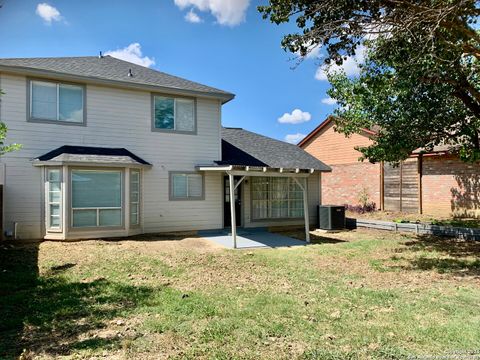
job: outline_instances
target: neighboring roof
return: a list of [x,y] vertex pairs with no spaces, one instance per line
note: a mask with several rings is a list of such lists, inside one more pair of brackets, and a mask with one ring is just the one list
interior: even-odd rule
[[[310,141],[325,128],[335,120],[334,116],[330,116],[318,126],[303,139],[299,142],[297,146],[302,147]],[[427,151],[423,148],[419,148],[413,151],[411,155],[417,155],[421,153],[426,153],[430,154],[437,153],[449,153],[457,147],[450,145],[435,145],[431,151]],[[368,136],[375,136],[378,132],[380,128],[376,126],[372,129],[368,129],[364,128],[362,129],[363,135]]]
[[[297,146],[302,147],[308,143],[311,140],[325,128],[334,121],[335,118],[333,116],[329,116],[319,125],[312,131],[301,140],[297,145]],[[375,130],[363,128],[362,130],[363,134],[360,135],[373,136],[377,134]]]
[[[129,86],[138,86],[158,87],[157,91],[172,89],[188,93],[202,94],[207,96],[218,97],[226,101],[233,99],[234,94],[218,89],[138,65],[109,56],[91,56],[87,57],[67,57],[45,58],[12,58],[0,59],[0,70],[10,70],[27,72],[31,71],[31,75],[44,75],[55,74],[71,76],[95,81],[108,81]],[[133,76],[128,76],[130,69]]]
[[428,151],[424,148],[419,148],[413,151],[412,153],[413,155],[424,154],[445,153],[454,153],[458,151],[459,145],[449,145],[443,144],[445,145],[435,145],[432,150]]
[[124,148],[110,148],[98,147],[76,146],[65,145],[58,148],[36,158],[36,161],[44,162],[48,161],[57,162],[77,162],[100,163],[136,164],[151,166],[151,164]]
[[220,165],[247,166],[292,169],[312,169],[322,171],[330,171],[332,169],[314,157],[295,145],[291,144],[264,136],[239,128],[222,128],[222,160],[216,163]]

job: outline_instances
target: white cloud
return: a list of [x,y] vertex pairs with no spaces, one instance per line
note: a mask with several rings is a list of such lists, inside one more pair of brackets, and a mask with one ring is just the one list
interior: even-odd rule
[[314,47],[307,53],[306,58],[309,59],[317,59],[322,57],[324,56],[320,54],[321,47],[318,45]]
[[155,64],[155,60],[146,56],[142,56],[141,45],[138,43],[133,43],[122,49],[119,49],[105,52],[105,55],[109,55],[116,58],[137,64],[145,67],[149,67]]
[[292,144],[296,144],[303,139],[306,135],[301,133],[297,133],[295,134],[289,134],[284,137],[285,141]]
[[223,25],[234,26],[239,24],[245,20],[246,12],[250,4],[250,0],[174,0],[175,5],[183,10],[187,7],[194,7],[203,12],[208,11],[214,16],[219,24]]
[[322,81],[328,80],[327,74],[339,73],[342,69],[347,76],[358,76],[360,72],[359,64],[361,64],[364,62],[366,55],[366,47],[362,45],[358,47],[355,56],[350,56],[345,60],[341,66],[334,64],[328,65],[324,64],[318,68],[315,75],[315,79]]
[[311,114],[308,112],[303,112],[303,111],[299,109],[295,109],[290,113],[284,113],[279,119],[278,117],[278,122],[280,123],[297,124],[310,121],[311,119]]
[[50,25],[53,21],[61,21],[62,17],[59,11],[54,7],[46,3],[39,3],[36,8],[36,14],[40,16],[46,23]]
[[199,23],[203,21],[199,16],[199,15],[194,12],[193,9],[190,9],[190,11],[184,17],[187,22],[194,23]]
[[338,102],[336,100],[330,97],[326,97],[321,100],[322,103],[328,105],[334,105]]

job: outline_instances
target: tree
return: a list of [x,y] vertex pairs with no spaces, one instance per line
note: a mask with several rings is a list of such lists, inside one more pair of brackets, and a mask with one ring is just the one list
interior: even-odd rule
[[289,21],[293,17],[302,32],[285,36],[281,44],[287,50],[305,55],[316,46],[323,46],[327,53],[325,64],[342,64],[346,57],[354,55],[361,45],[368,47],[368,56],[358,79],[350,79],[343,74],[332,74],[328,77],[332,84],[329,94],[339,102],[337,129],[349,135],[363,127],[375,126],[380,130],[373,146],[360,149],[365,157],[372,161],[386,160],[394,162],[405,158],[417,147],[429,148],[439,144],[450,144],[453,150],[458,151],[463,159],[472,161],[480,159],[479,129],[480,107],[479,63],[480,57],[480,37],[473,27],[480,12],[474,0],[328,0],[318,1],[296,0],[271,0],[269,6],[259,7],[264,17],[278,24]]
[[[0,123],[0,155],[4,155],[6,153],[10,152],[15,151],[23,147],[19,144],[14,143],[14,144],[5,145],[5,141],[8,128],[7,127],[5,123],[1,122]],[[0,98],[4,93],[0,88]]]

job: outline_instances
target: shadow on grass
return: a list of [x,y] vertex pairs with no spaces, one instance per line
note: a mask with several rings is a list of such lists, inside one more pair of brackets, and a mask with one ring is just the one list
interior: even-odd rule
[[417,241],[406,242],[407,250],[410,251],[426,251],[430,252],[433,251],[443,253],[452,257],[457,257],[478,256],[480,253],[480,241],[469,241],[452,238],[438,237],[427,235],[418,236]]
[[[433,270],[439,273],[450,274],[457,276],[465,276],[480,277],[480,260],[478,257],[480,253],[480,242],[476,241],[467,241],[458,239],[439,237],[425,235],[423,236],[418,236],[416,241],[409,241],[403,244],[407,247],[401,249],[397,249],[397,253],[412,253],[417,256],[412,258],[408,257],[399,257],[396,255],[391,259],[396,260],[404,260],[410,264],[403,266],[393,266],[405,270]],[[425,254],[431,253],[430,256]]]
[[119,346],[120,340],[117,336],[106,336],[102,338],[93,337],[94,332],[105,328],[110,320],[131,308],[147,303],[154,289],[146,287],[127,286],[100,278],[78,282],[70,282],[60,273],[73,264],[56,269],[45,276],[39,276],[38,265],[38,243],[15,247],[1,244],[0,252],[0,359],[13,359],[18,357],[24,349],[35,352],[40,351],[51,356],[67,355],[74,349],[104,349]]
[[440,273],[447,273],[464,276],[471,276],[480,277],[480,260],[464,260],[448,258],[433,258],[421,257],[411,261],[411,266],[416,269],[423,270],[435,270]]
[[[288,237],[300,240],[305,241],[305,231],[303,227],[293,228],[287,230],[281,227],[277,228],[272,228],[268,230],[272,232]],[[310,240],[311,244],[329,244],[342,243],[347,241],[342,240],[332,237],[328,236],[328,232],[323,235],[316,234],[310,231]]]

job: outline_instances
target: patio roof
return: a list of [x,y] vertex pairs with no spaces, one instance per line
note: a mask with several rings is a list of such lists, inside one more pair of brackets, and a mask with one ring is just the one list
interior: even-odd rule
[[265,168],[273,169],[294,170],[321,171],[324,172],[331,171],[331,168],[302,149],[297,146],[261,135],[239,128],[222,128],[222,159],[217,161],[210,168],[230,166],[238,168],[256,168],[261,170]]

